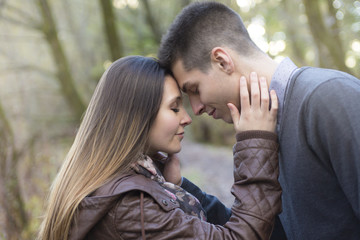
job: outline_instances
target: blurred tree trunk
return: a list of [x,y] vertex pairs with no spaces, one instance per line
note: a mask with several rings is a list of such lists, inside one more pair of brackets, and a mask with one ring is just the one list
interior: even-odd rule
[[38,0],[38,7],[42,17],[43,21],[41,28],[46,40],[50,47],[55,65],[57,69],[57,78],[60,85],[62,93],[66,100],[69,106],[72,110],[77,120],[79,121],[82,115],[85,110],[85,105],[75,85],[71,72],[68,61],[66,57],[64,52],[63,47],[59,39],[57,34],[57,30],[54,19],[53,14],[49,5],[48,0]]
[[86,79],[90,79],[90,71],[86,71],[87,68],[84,66],[90,66],[94,65],[96,61],[94,59],[95,54],[89,50],[86,46],[85,41],[86,41],[86,37],[81,27],[79,27],[77,23],[76,25],[76,20],[73,13],[78,10],[73,8],[70,0],[62,0],[61,3],[64,9],[64,18],[73,38],[79,53],[82,69],[85,73]]
[[0,102],[0,204],[4,211],[5,225],[4,227],[6,236],[5,237],[10,240],[21,239],[21,232],[26,228],[28,221],[23,199],[20,190],[19,181],[17,173],[17,169],[19,157],[19,152],[16,150],[13,131],[7,118]]
[[191,3],[191,0],[181,0],[181,3],[182,7],[185,7]]
[[336,51],[337,56],[344,58],[342,59],[342,63],[344,64],[345,60],[345,53],[342,41],[339,34],[341,29],[340,29],[338,21],[336,17],[336,10],[333,6],[333,0],[327,0],[327,4],[329,16],[329,20],[330,24],[329,31],[330,36],[333,38],[334,44],[335,45],[337,46]]
[[64,9],[64,18],[73,38],[80,55],[82,59],[87,59],[92,56],[94,55],[92,54],[88,54],[88,52],[84,43],[86,40],[83,33],[80,32],[81,29],[77,26],[76,21],[73,16],[73,10],[77,11],[78,10],[71,5],[71,1],[67,0],[62,0],[61,2],[62,6]]
[[145,13],[147,22],[151,29],[155,40],[157,44],[160,44],[162,35],[162,30],[161,32],[160,26],[157,22],[151,10],[151,8],[148,0],[141,0],[142,3],[145,9]]
[[[74,40],[75,46],[79,53],[79,58],[73,59],[72,60],[73,63],[75,59],[77,66],[81,69],[76,69],[81,71],[81,77],[86,83],[90,78],[96,84],[99,80],[102,72],[98,74],[94,74],[91,70],[91,66],[96,66],[97,62],[97,55],[93,53],[92,49],[89,48],[87,42],[88,40],[86,34],[86,27],[82,26],[77,23],[77,16],[75,15],[78,10],[77,8],[74,8],[71,0],[62,0],[61,3],[63,7],[64,11],[64,18],[72,36]],[[85,84],[87,85],[82,85],[83,89],[88,93],[93,91],[92,84]],[[75,74],[74,74],[74,76],[80,76]],[[91,11],[92,10],[86,10]]]
[[114,61],[123,56],[124,54],[120,37],[118,35],[117,30],[115,24],[116,24],[116,20],[111,0],[99,0],[101,6],[103,18],[103,20],[105,27],[105,34],[107,39],[109,51],[111,56],[111,60]]
[[[281,5],[283,9],[282,14],[284,15],[285,21],[285,26],[287,34],[286,35],[289,39],[288,43],[291,45],[292,55],[294,59],[294,62],[299,65],[302,66],[306,65],[305,60],[305,56],[304,47],[300,46],[302,45],[302,40],[299,35],[298,32],[299,26],[296,26],[300,23],[299,22],[293,20],[299,18],[298,10],[293,6],[293,2],[289,2],[289,0],[283,0]],[[296,24],[295,26],[293,25]]]
[[[345,64],[345,51],[343,50],[342,43],[338,35],[334,30],[337,26],[336,19],[335,15],[335,10],[332,5],[332,1],[327,0],[328,8],[331,20],[336,23],[336,24],[333,24],[332,28],[328,28],[323,21],[324,17],[320,9],[320,5],[321,1],[307,0],[303,0],[310,30],[317,46],[321,48],[323,46],[327,49],[330,58],[336,68],[344,72],[353,73]],[[327,56],[321,56],[322,58]]]

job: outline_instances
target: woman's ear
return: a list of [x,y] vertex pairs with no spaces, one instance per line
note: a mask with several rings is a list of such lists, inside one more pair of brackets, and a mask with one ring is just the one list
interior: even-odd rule
[[211,54],[211,60],[214,65],[214,67],[219,69],[227,74],[232,74],[234,71],[234,64],[231,56],[229,52],[225,49],[221,47],[216,47],[212,49]]

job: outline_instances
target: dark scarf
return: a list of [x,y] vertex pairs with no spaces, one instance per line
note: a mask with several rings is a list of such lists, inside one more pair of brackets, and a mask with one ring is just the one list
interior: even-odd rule
[[153,180],[163,187],[164,191],[175,201],[179,203],[180,207],[185,213],[189,215],[196,216],[201,220],[206,221],[206,216],[205,212],[197,198],[192,195],[183,189],[181,187],[169,182],[166,182],[163,176],[160,171],[155,165],[151,158],[147,156],[143,156],[142,159],[137,161],[137,163],[132,166],[135,172]]

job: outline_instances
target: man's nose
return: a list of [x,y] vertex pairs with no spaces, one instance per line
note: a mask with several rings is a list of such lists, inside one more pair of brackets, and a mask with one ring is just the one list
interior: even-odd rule
[[204,114],[205,106],[200,100],[200,97],[198,96],[190,96],[189,98],[192,109],[195,115],[201,115],[203,112]]

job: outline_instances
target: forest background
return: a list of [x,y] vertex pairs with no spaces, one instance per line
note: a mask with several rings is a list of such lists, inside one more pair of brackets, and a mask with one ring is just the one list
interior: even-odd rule
[[[0,0],[0,239],[34,239],[40,223],[46,195],[50,185],[72,143],[81,118],[97,83],[105,69],[115,60],[125,55],[142,55],[156,57],[161,37],[179,11],[193,1],[186,0]],[[220,2],[224,3],[239,13],[242,17],[252,38],[263,50],[278,61],[288,56],[299,66],[307,65],[338,69],[360,77],[360,1],[340,0],[224,0]],[[226,151],[223,156],[229,157],[231,166],[231,149],[234,139],[232,126],[219,121],[214,121],[205,116],[192,118],[193,122],[189,129],[185,145],[191,154],[182,156],[194,162],[183,174],[206,189],[206,181],[200,178],[203,166],[211,157],[205,157],[203,147],[210,155]],[[216,169],[209,172],[212,185],[217,185],[219,190],[224,185],[221,176],[222,163],[218,162],[211,165]],[[226,202],[228,197],[215,190],[212,194],[217,195]],[[207,145],[197,145],[200,141]],[[189,114],[193,112],[188,105]]]

